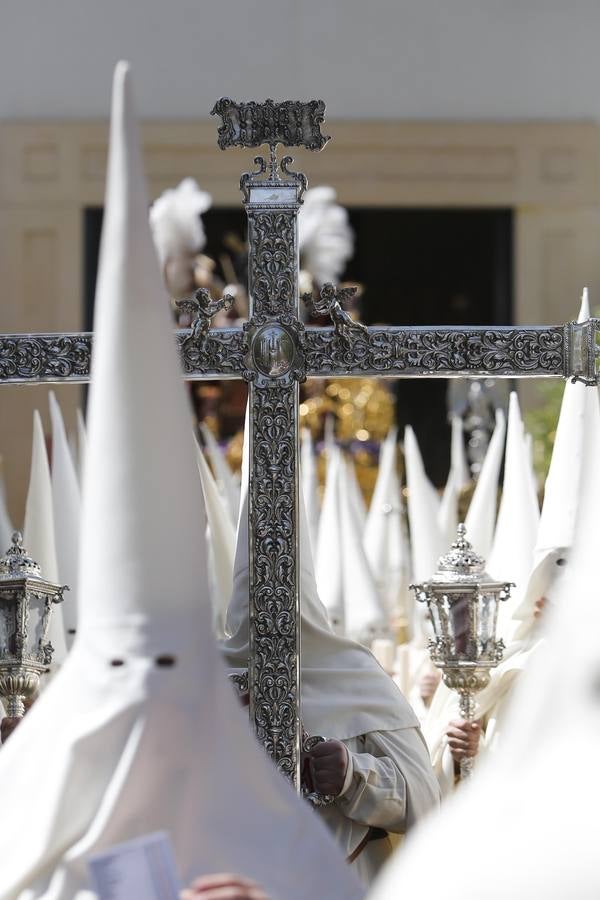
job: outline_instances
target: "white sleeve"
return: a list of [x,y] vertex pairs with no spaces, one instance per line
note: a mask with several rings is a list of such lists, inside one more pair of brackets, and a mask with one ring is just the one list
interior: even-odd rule
[[338,794],[338,799],[346,794],[350,787],[352,779],[354,769],[353,760],[353,755],[351,751],[347,747],[348,756],[348,760],[346,773],[343,785],[339,795]]
[[391,732],[373,732],[360,739],[365,752],[351,753],[352,771],[347,789],[337,798],[336,805],[346,817],[362,825],[377,827],[393,833],[403,833],[439,802],[439,788],[429,760],[429,754],[419,728],[407,728]]

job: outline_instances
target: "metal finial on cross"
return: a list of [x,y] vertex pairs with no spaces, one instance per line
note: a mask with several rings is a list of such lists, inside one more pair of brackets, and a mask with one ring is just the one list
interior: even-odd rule
[[[302,732],[300,720],[300,616],[298,548],[298,428],[299,382],[308,377],[384,376],[389,377],[564,377],[598,385],[598,319],[556,326],[494,327],[366,327],[353,321],[341,307],[349,292],[326,284],[313,302],[316,311],[329,314],[334,327],[305,328],[299,317],[297,216],[307,181],[303,174],[290,171],[291,157],[275,158],[277,144],[321,150],[329,139],[320,132],[326,107],[321,100],[237,103],[227,98],[218,101],[212,112],[222,117],[218,141],[220,148],[270,146],[270,163],[256,156],[257,171],[242,175],[240,183],[248,219],[250,320],[241,328],[210,328],[211,318],[229,299],[214,300],[199,291],[186,307],[196,316],[191,329],[177,331],[184,376],[189,380],[244,378],[249,382],[250,441],[249,540],[250,582],[249,613],[250,645],[249,673],[250,713],[256,733],[281,770],[298,785]],[[83,382],[89,381],[92,334],[22,334],[0,336],[0,383]]]

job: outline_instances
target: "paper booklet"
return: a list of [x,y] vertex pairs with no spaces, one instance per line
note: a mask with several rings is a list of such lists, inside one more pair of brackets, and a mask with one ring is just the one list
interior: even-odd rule
[[100,900],[171,900],[178,900],[180,891],[173,851],[168,835],[163,832],[157,832],[120,844],[92,857],[88,861],[88,868],[90,876],[90,885]]

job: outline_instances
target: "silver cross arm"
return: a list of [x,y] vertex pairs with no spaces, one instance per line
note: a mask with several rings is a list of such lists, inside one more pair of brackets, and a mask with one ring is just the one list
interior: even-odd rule
[[[297,336],[304,358],[304,374],[308,377],[342,377],[346,376],[407,378],[420,377],[553,377],[572,378],[591,384],[598,384],[597,336],[600,332],[600,319],[592,319],[583,323],[571,322],[561,326],[447,327],[372,327],[350,343],[343,341],[334,328],[307,328]],[[42,334],[0,335],[0,383],[21,384],[43,382],[85,383],[89,381],[93,338],[92,333]],[[191,328],[176,331],[184,377],[188,380],[245,378],[252,365],[249,355],[247,332],[241,328],[212,329],[204,346],[193,343]]]

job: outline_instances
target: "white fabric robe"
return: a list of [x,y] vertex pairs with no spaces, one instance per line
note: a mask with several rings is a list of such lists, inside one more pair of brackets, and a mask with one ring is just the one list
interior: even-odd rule
[[128,67],[120,63],[115,73],[106,203],[95,313],[93,371],[90,398],[90,435],[83,490],[79,622],[74,647],[50,686],[1,750],[0,900],[92,900],[86,865],[90,855],[157,829],[169,832],[182,885],[208,872],[235,872],[261,883],[272,900],[304,900],[306,896],[331,900],[360,900],[363,892],[325,828],[277,772],[250,732],[229,683],[211,632],[211,612],[206,569],[204,504],[189,426],[189,409],[147,220],[147,193],[142,170],[139,134],[131,106]]
[[[300,513],[300,567],[302,672],[301,722],[308,733],[342,741],[351,753],[352,771],[347,788],[331,807],[320,808],[319,812],[333,831],[347,858],[358,847],[371,825],[394,834],[401,834],[438,804],[440,793],[417,718],[404,697],[366,648],[333,632],[317,592],[305,510],[302,502]],[[226,622],[231,637],[221,644],[230,671],[245,669],[248,663],[248,590],[247,471],[243,465],[243,497],[234,571],[234,588]],[[369,884],[391,851],[392,839],[371,841],[352,864],[364,883]]]
[[370,884],[398,844],[397,836],[403,835],[435,805],[436,791],[432,784],[430,768],[424,755],[426,747],[421,731],[412,727],[393,731],[375,732],[344,740],[350,756],[348,785],[332,806],[320,810],[322,816],[335,835],[346,856],[350,855],[361,842],[371,826],[387,831],[389,836],[368,842],[353,864],[357,874],[366,885]]

